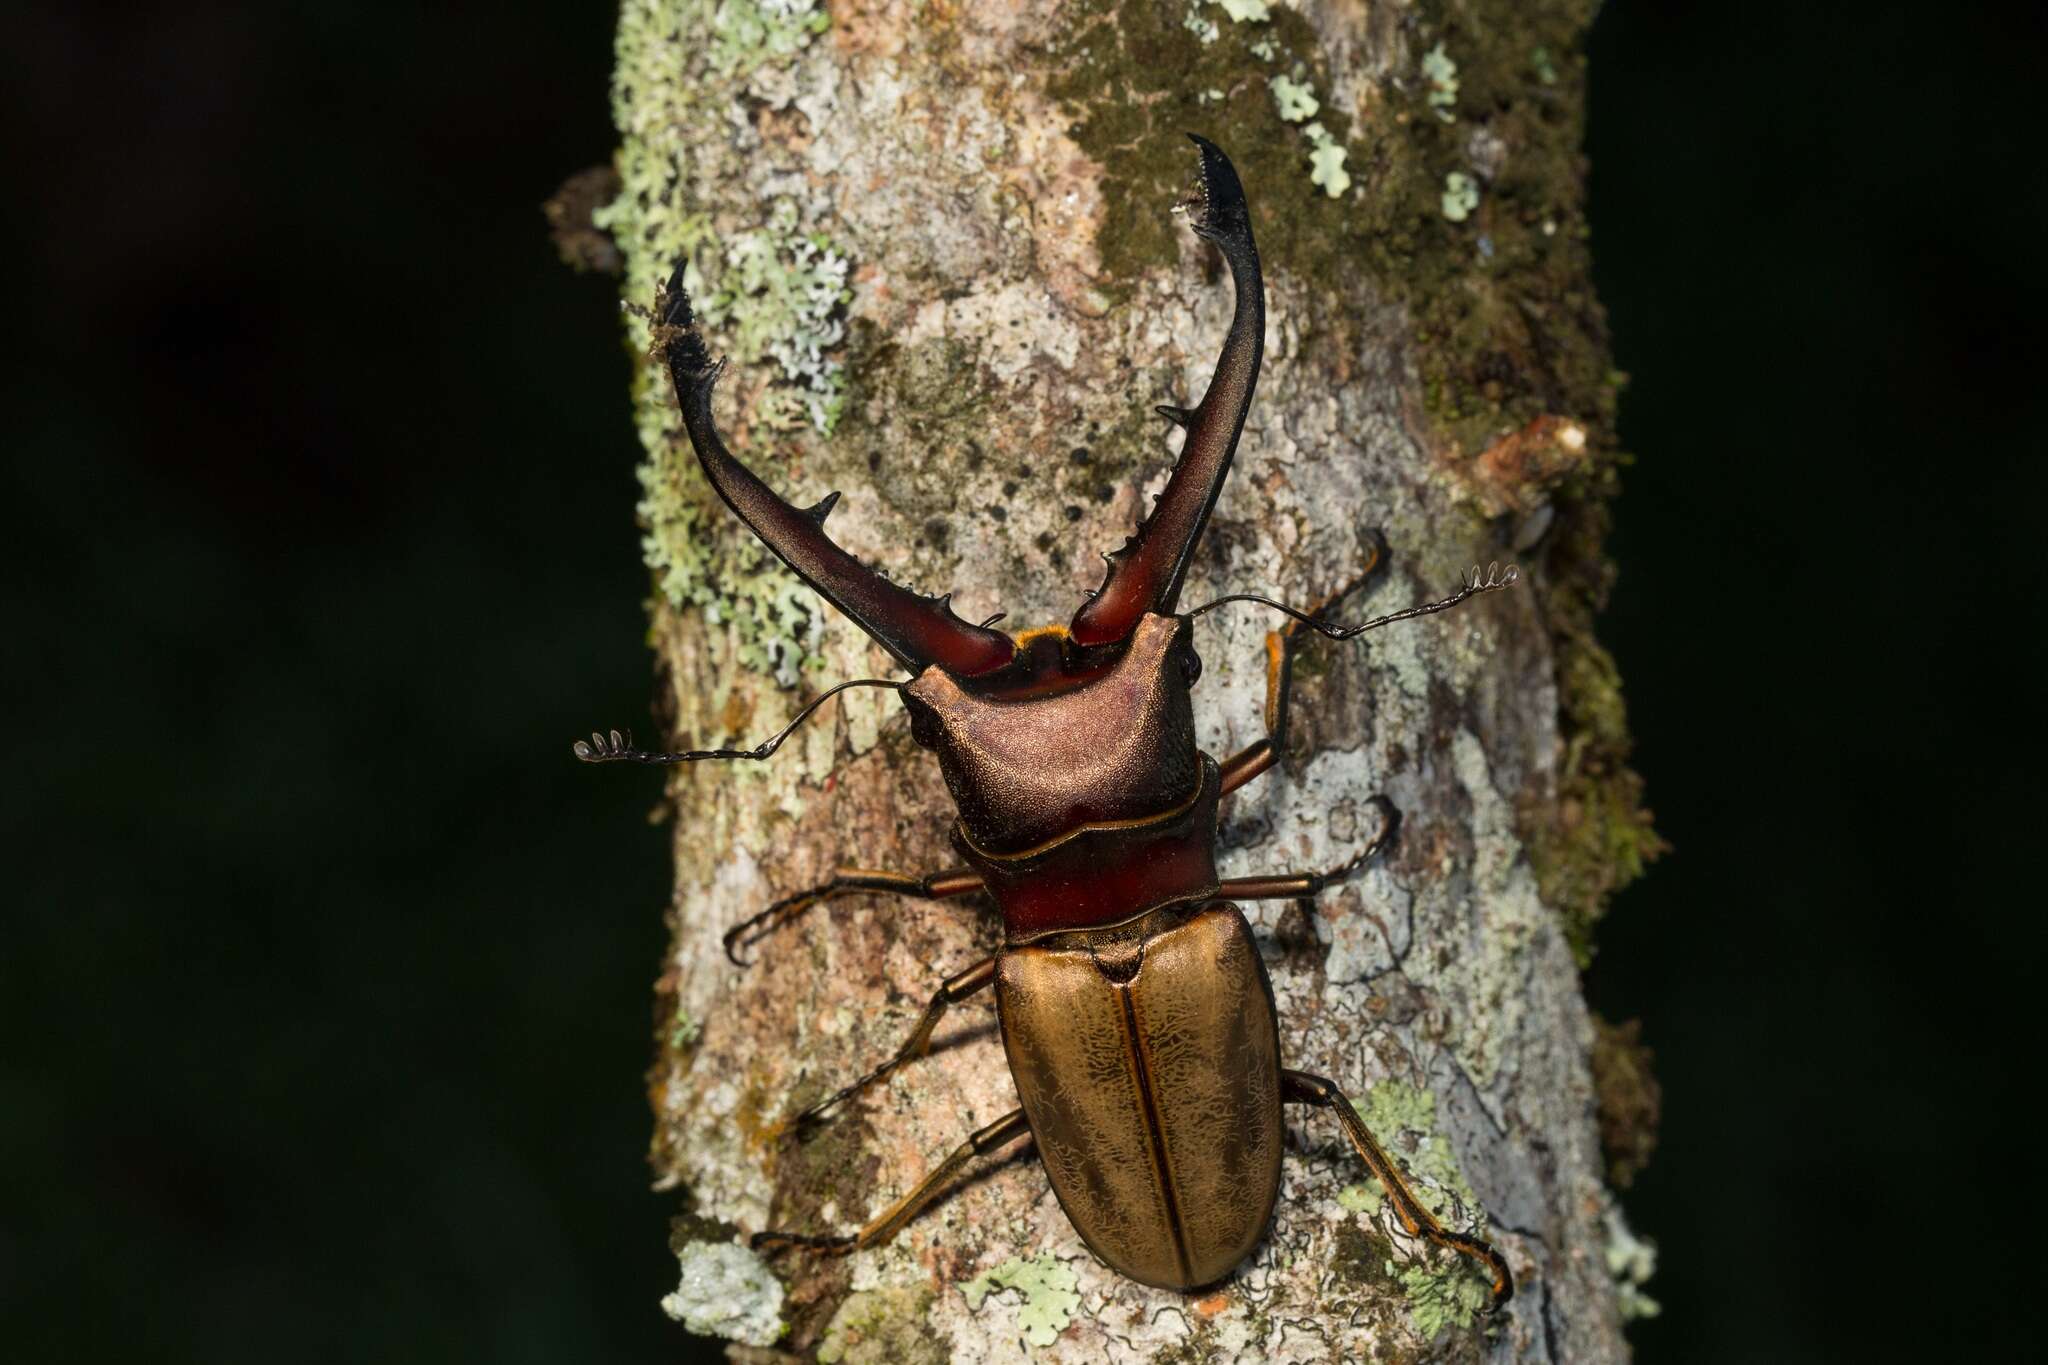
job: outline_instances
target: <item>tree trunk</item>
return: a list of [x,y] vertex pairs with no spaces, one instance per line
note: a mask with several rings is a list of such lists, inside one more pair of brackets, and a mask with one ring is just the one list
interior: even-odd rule
[[[1066,620],[1164,480],[1178,438],[1151,406],[1199,398],[1231,313],[1221,262],[1170,213],[1196,166],[1182,130],[1204,132],[1233,156],[1250,197],[1268,284],[1267,362],[1235,466],[1181,600],[1250,590],[1309,605],[1358,572],[1383,532],[1391,571],[1333,613],[1351,621],[1446,593],[1470,564],[1518,559],[1524,586],[1345,644],[1311,642],[1296,665],[1297,722],[1281,765],[1225,803],[1223,876],[1336,866],[1371,838],[1378,793],[1406,817],[1394,854],[1314,903],[1248,903],[1280,1008],[1284,1061],[1344,1086],[1433,1199],[1508,1255],[1520,1292],[1491,1320],[1465,1266],[1403,1235],[1327,1113],[1290,1110],[1282,1197],[1268,1240],[1220,1290],[1197,1298],[1138,1286],[1097,1263],[1065,1218],[1026,1143],[882,1247],[837,1260],[784,1255],[766,1272],[732,1237],[768,1226],[849,1232],[1017,1100],[985,996],[954,1011],[934,1048],[805,1143],[775,1124],[891,1054],[944,976],[994,950],[998,928],[986,903],[848,895],[769,935],[740,969],[719,948],[727,926],[847,864],[917,873],[955,865],[945,787],[887,692],[847,693],[765,763],[703,764],[674,773],[674,942],[659,985],[653,1164],[688,1212],[675,1231],[687,1275],[670,1308],[697,1329],[820,1360],[1622,1359],[1622,1292],[1608,1254],[1627,1241],[1603,1177],[1580,967],[1601,901],[1656,846],[1639,805],[1612,666],[1589,634],[1606,571],[1598,549],[1616,460],[1603,321],[1589,287],[1580,155],[1583,32],[1595,0],[1240,0],[1154,4],[626,0],[618,44],[619,197],[596,217],[625,255],[625,301],[645,306],[676,259],[688,258],[710,346],[733,361],[717,402],[733,448],[799,505],[843,489],[832,534],[866,562],[1013,628]],[[704,485],[657,366],[640,365],[636,391],[663,717],[678,748],[765,739],[830,681],[892,675],[886,658],[773,562]],[[1269,611],[1239,606],[1201,618],[1201,744],[1220,756],[1260,737]]]

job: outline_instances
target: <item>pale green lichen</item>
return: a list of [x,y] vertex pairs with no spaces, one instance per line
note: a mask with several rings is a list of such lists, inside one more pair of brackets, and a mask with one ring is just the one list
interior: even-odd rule
[[840,414],[844,387],[843,364],[825,354],[842,346],[845,335],[840,312],[853,295],[846,285],[850,262],[824,233],[800,231],[797,205],[785,198],[772,204],[763,227],[740,234],[724,248],[724,270],[713,289],[692,291],[701,301],[702,324],[721,338],[739,364],[773,358],[791,388],[768,388],[757,407],[757,415],[769,428],[787,430],[808,421],[820,434],[830,434]]
[[[1373,1084],[1362,1104],[1353,1105],[1362,1120],[1404,1167],[1412,1193],[1433,1214],[1456,1227],[1458,1218],[1476,1218],[1473,1235],[1484,1235],[1484,1219],[1446,1138],[1436,1131],[1436,1101],[1432,1092],[1394,1079]],[[1467,1327],[1490,1302],[1490,1288],[1465,1257],[1451,1256],[1432,1263],[1420,1262],[1399,1269],[1398,1276],[1416,1331],[1431,1339],[1446,1326]],[[1364,1204],[1367,1196],[1381,1193],[1377,1180],[1366,1186],[1350,1187],[1367,1192],[1346,1201],[1349,1190],[1339,1194],[1340,1205]]]
[[978,1312],[992,1290],[1014,1289],[1023,1297],[1016,1314],[1017,1329],[1031,1345],[1050,1346],[1073,1317],[1080,1304],[1075,1273],[1047,1252],[1026,1260],[1014,1257],[980,1276],[959,1285],[970,1309]]
[[1213,44],[1220,35],[1220,30],[1214,20],[1203,14],[1200,4],[1190,6],[1183,18],[1183,25],[1205,46]]
[[1445,122],[1455,121],[1454,109],[1459,91],[1458,67],[1440,42],[1425,55],[1422,61],[1422,69],[1428,88],[1424,100],[1438,118]]
[[1623,1321],[1656,1317],[1661,1313],[1661,1305],[1641,1290],[1655,1272],[1657,1251],[1654,1241],[1636,1237],[1626,1224],[1618,1209],[1610,1209],[1605,1216],[1606,1238],[1604,1259],[1607,1270],[1615,1285],[1621,1314]]
[[[621,140],[616,160],[622,190],[592,221],[615,238],[626,259],[624,297],[646,306],[679,261],[713,348],[756,384],[772,364],[772,379],[753,406],[753,424],[778,431],[804,425],[828,434],[840,414],[845,382],[840,358],[848,255],[786,199],[769,205],[760,224],[723,240],[707,215],[690,209],[688,174],[722,126],[735,83],[766,99],[764,82],[787,81],[801,53],[830,21],[819,0],[627,0],[618,27],[613,99]],[[803,667],[816,665],[821,632],[814,602],[793,577],[749,538],[731,534],[683,450],[667,377],[647,364],[635,376],[635,423],[647,458],[640,467],[643,556],[663,597],[674,609],[696,606],[734,642],[742,664],[793,686]],[[635,349],[645,348],[645,321],[628,316]],[[677,34],[693,35],[689,59],[679,60]]]
[[689,1047],[695,1044],[701,1035],[701,1026],[686,1009],[678,1008],[672,1021],[668,1037],[670,1047],[679,1050]]
[[1531,66],[1540,81],[1546,85],[1555,85],[1558,81],[1559,77],[1555,64],[1547,47],[1539,45],[1531,49],[1530,58]]
[[1264,22],[1270,18],[1270,0],[1218,0],[1219,5],[1233,21],[1241,23],[1250,22]]
[[678,1289],[660,1300],[663,1311],[690,1331],[761,1347],[775,1343],[787,1329],[780,1316],[785,1291],[763,1260],[752,1251],[733,1242],[688,1241],[677,1250],[681,1276]]
[[1491,1301],[1490,1291],[1484,1281],[1468,1271],[1460,1260],[1435,1269],[1420,1265],[1410,1265],[1399,1272],[1399,1281],[1408,1303],[1410,1320],[1417,1333],[1426,1340],[1433,1339],[1447,1327],[1467,1329]]
[[1376,1178],[1363,1183],[1347,1186],[1337,1192],[1336,1202],[1348,1212],[1369,1217],[1376,1213],[1384,1200],[1384,1189]]
[[[1448,1142],[1436,1129],[1436,1100],[1432,1092],[1391,1078],[1370,1086],[1363,1103],[1353,1105],[1365,1125],[1401,1162],[1411,1179],[1410,1184],[1419,1201],[1440,1218],[1456,1208],[1475,1210],[1477,1202],[1464,1178]],[[1412,1146],[1401,1140],[1410,1134],[1413,1138]]]
[[798,51],[829,26],[829,17],[820,0],[717,0],[717,4],[701,6],[710,10],[708,51],[713,69],[722,72],[746,71]]
[[1329,198],[1339,198],[1352,184],[1352,179],[1344,168],[1347,153],[1345,148],[1329,135],[1321,123],[1312,123],[1304,131],[1313,144],[1310,158],[1312,166],[1311,181],[1324,189]]
[[1479,191],[1477,183],[1472,177],[1462,172],[1454,171],[1446,175],[1441,200],[1441,210],[1444,217],[1451,222],[1465,222],[1477,207],[1479,200]]
[[1269,85],[1277,112],[1283,121],[1294,123],[1304,122],[1316,114],[1320,106],[1309,84],[1283,73],[1270,78]]

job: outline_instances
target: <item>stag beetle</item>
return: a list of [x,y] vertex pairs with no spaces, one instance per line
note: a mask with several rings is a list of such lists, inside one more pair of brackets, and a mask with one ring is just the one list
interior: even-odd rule
[[[1238,900],[1309,897],[1360,868],[1393,840],[1399,815],[1383,797],[1375,840],[1346,865],[1324,873],[1219,880],[1216,868],[1218,800],[1272,766],[1286,735],[1291,651],[1304,628],[1340,641],[1513,584],[1516,570],[1474,569],[1453,596],[1345,628],[1258,595],[1238,594],[1177,615],[1176,604],[1195,548],[1229,471],[1261,366],[1264,290],[1246,199],[1231,161],[1211,142],[1195,135],[1200,177],[1186,208],[1194,231],[1219,249],[1235,284],[1235,312],[1208,390],[1196,408],[1158,407],[1186,436],[1166,489],[1069,624],[1009,635],[957,618],[945,597],[922,597],[860,564],[823,531],[837,493],[806,509],[786,503],[728,451],[712,419],[712,394],[725,362],[712,363],[677,270],[652,314],[653,352],[669,369],[686,430],[705,475],[729,508],[792,570],[914,676],[843,683],[811,702],[783,732],[754,749],[649,753],[614,731],[574,745],[579,760],[660,764],[767,757],[822,703],[849,686],[896,688],[919,744],[935,752],[959,812],[952,838],[966,866],[925,876],[849,869],[738,924],[725,938],[729,954],[836,893],[877,890],[936,900],[986,888],[1003,914],[1003,943],[996,955],[946,979],[896,1056],[794,1118],[803,1128],[923,1053],[949,1006],[993,985],[1003,1043],[1023,1107],[974,1133],[929,1176],[853,1236],[757,1232],[754,1246],[843,1253],[886,1241],[923,1210],[967,1162],[1030,1133],[1064,1211],[1098,1258],[1135,1281],[1186,1292],[1226,1277],[1265,1234],[1279,1190],[1284,1102],[1331,1109],[1408,1232],[1475,1259],[1490,1279],[1495,1309],[1512,1295],[1511,1270],[1492,1245],[1439,1224],[1333,1082],[1282,1066],[1272,988]],[[1201,668],[1192,640],[1194,617],[1229,602],[1272,606],[1292,619],[1267,638],[1266,737],[1220,763],[1197,748],[1190,695]]]

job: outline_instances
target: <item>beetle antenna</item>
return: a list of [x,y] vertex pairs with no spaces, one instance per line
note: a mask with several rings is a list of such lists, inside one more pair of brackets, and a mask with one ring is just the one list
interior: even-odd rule
[[825,703],[846,690],[859,687],[883,687],[901,690],[902,682],[883,679],[863,679],[843,682],[829,689],[804,706],[784,728],[767,741],[748,749],[727,748],[674,752],[645,751],[635,748],[630,733],[622,734],[616,729],[607,733],[593,732],[589,741],[578,740],[571,747],[576,758],[587,763],[629,762],[652,765],[673,765],[705,760],[764,760],[773,755],[786,739]]
[[1217,608],[1234,603],[1251,602],[1277,610],[1330,639],[1343,641],[1392,623],[1446,611],[1475,596],[1511,587],[1520,579],[1520,569],[1514,565],[1503,566],[1494,561],[1483,568],[1476,565],[1469,570],[1459,591],[1443,599],[1409,608],[1348,627],[1337,626],[1281,602],[1256,594],[1235,594],[1216,599],[1185,614],[1192,619]]

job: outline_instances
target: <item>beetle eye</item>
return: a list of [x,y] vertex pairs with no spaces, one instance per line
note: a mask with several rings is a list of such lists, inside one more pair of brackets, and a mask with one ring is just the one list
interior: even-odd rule
[[1185,685],[1192,688],[1202,675],[1203,663],[1197,651],[1190,645],[1181,651],[1181,668]]
[[903,700],[910,717],[910,729],[913,740],[922,747],[928,749],[935,748],[940,738],[941,726],[935,711],[925,700],[903,693]]

